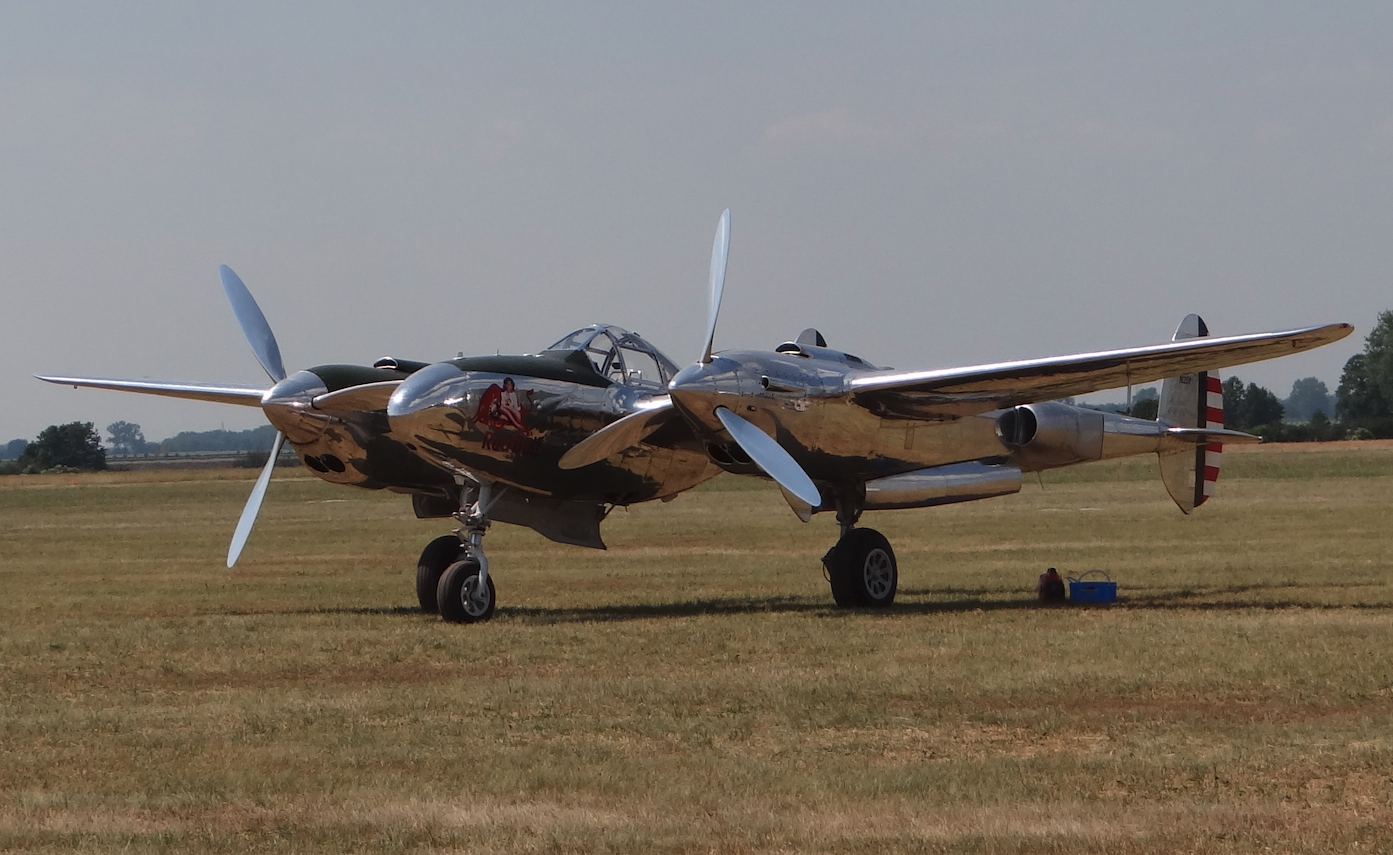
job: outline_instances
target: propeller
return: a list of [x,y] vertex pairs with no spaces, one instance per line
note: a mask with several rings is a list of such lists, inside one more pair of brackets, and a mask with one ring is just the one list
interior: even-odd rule
[[264,315],[243,282],[229,266],[222,265],[219,272],[225,292],[241,328],[256,357],[273,382],[278,383],[287,376],[276,339]]
[[[748,457],[786,491],[811,507],[816,507],[822,504],[821,494],[811,479],[796,460],[775,440],[758,427],[724,406],[717,406],[714,413],[722,425]],[[712,349],[728,261],[730,230],[730,212],[727,208],[720,217],[713,247],[710,274],[710,301],[705,345],[698,365],[709,365],[713,360]],[[670,387],[670,394],[680,400],[684,390],[680,374]]]
[[716,416],[746,454],[783,488],[811,507],[818,507],[822,501],[821,493],[807,474],[797,462],[778,442],[756,426],[723,406],[715,409]]
[[721,215],[714,240],[709,278],[710,294],[708,321],[704,348],[699,363],[708,365],[712,360],[712,350],[717,319],[721,301],[728,259],[730,230],[730,212],[727,208]]
[[[287,377],[277,342],[268,322],[246,286],[230,267],[222,265],[219,272],[224,289],[240,326],[256,357],[273,382],[278,383]],[[269,459],[260,474],[242,512],[229,547],[226,566],[230,569],[235,565],[254,525],[285,438],[278,430],[273,442]]]
[[245,505],[230,544],[227,559],[227,566],[230,570],[236,563],[253,527],[257,517],[284,440],[284,434],[277,432],[271,448],[270,457],[263,468]]

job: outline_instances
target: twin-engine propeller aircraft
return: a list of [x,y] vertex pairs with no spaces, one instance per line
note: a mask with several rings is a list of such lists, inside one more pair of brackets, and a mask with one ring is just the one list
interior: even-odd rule
[[[419,604],[452,622],[486,621],[495,611],[495,587],[482,538],[493,521],[524,525],[555,541],[603,549],[599,525],[613,506],[668,499],[724,471],[773,479],[798,517],[835,512],[842,534],[824,558],[835,601],[842,606],[889,607],[899,584],[896,558],[882,534],[856,525],[867,510],[919,508],[1019,492],[1023,473],[1146,452],[1158,454],[1163,484],[1185,514],[1211,496],[1224,442],[1258,442],[1258,437],[1224,429],[1217,369],[1299,352],[1338,340],[1353,331],[1348,323],[1211,339],[1198,316],[1186,316],[1170,344],[952,369],[904,372],[881,368],[833,348],[813,329],[771,351],[712,351],[728,256],[730,220],[728,210],[719,219],[710,272],[711,296],[704,350],[697,362],[682,371],[641,337],[606,324],[581,328],[535,355],[462,357],[432,364],[385,358],[370,366],[324,365],[287,375],[268,323],[240,279],[224,265],[222,283],[249,344],[274,384],[270,387],[46,376],[48,382],[256,406],[278,430],[271,457],[258,479],[234,533],[226,562],[233,567],[249,535],[283,441],[289,441],[305,466],[328,482],[408,493],[419,518],[455,517],[460,528],[427,544],[418,561],[416,583]],[[1054,399],[1164,379],[1157,421],[1072,407]]]

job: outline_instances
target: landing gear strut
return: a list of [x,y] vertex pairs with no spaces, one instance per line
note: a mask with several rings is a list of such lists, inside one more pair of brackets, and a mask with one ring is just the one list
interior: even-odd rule
[[457,559],[442,571],[437,583],[435,597],[442,619],[454,623],[473,623],[490,619],[494,614],[496,602],[494,583],[489,574],[489,562],[482,546],[482,539],[490,523],[488,512],[501,493],[494,495],[490,482],[479,481],[476,490],[471,487],[462,487],[461,508],[455,515],[462,527],[455,533],[460,552]]
[[886,608],[892,605],[897,589],[898,578],[896,557],[886,538],[874,529],[854,527],[860,516],[860,502],[845,496],[837,502],[837,516],[841,529],[840,539],[826,554],[823,559],[834,600],[840,606],[846,608],[859,607]]

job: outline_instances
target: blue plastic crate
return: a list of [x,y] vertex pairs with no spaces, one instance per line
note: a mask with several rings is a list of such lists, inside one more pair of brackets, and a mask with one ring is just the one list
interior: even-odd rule
[[1111,604],[1116,602],[1117,584],[1102,570],[1090,570],[1078,577],[1068,577],[1070,601],[1077,604]]

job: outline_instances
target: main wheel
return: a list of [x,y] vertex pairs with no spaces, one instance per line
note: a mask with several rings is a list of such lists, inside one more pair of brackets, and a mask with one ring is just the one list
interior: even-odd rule
[[834,599],[839,606],[885,608],[892,604],[897,590],[897,564],[893,551],[885,537],[874,529],[852,529],[832,550],[825,561]]
[[495,588],[491,574],[487,579],[485,586],[480,586],[478,562],[467,559],[454,563],[443,573],[438,584],[437,597],[440,614],[445,621],[455,623],[472,623],[489,620],[495,612]]
[[452,534],[439,537],[429,543],[422,552],[418,562],[416,581],[416,590],[420,607],[425,613],[439,613],[437,594],[440,579],[446,569],[462,558],[464,550],[457,535]]

